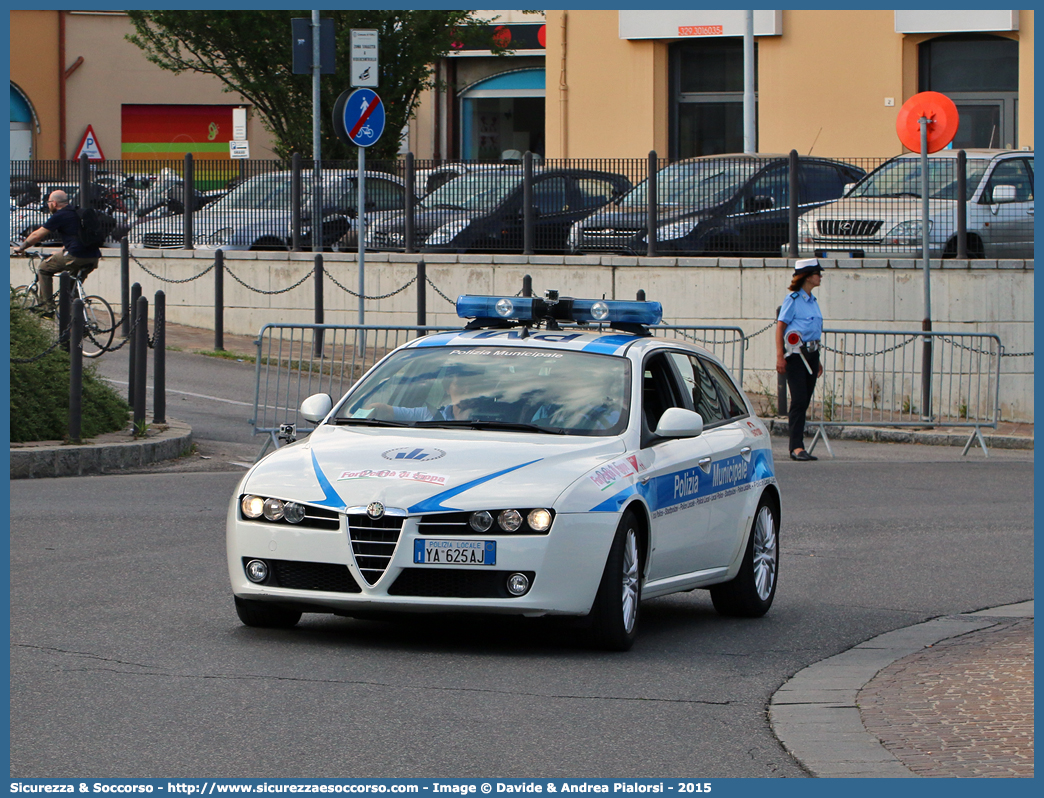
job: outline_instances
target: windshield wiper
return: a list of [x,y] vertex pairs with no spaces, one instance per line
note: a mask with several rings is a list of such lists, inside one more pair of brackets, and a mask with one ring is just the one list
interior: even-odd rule
[[411,425],[402,422],[369,418],[352,418],[336,418],[332,419],[332,423],[336,425],[357,425],[375,426],[406,427]]
[[416,422],[415,427],[461,427],[473,429],[496,429],[543,433],[548,434],[567,434],[563,428],[551,428],[528,423],[472,419],[454,420],[444,420],[434,419],[429,421]]

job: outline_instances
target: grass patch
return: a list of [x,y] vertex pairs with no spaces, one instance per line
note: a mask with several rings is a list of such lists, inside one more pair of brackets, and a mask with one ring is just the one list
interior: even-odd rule
[[[17,442],[65,439],[68,433],[70,358],[61,346],[54,346],[55,332],[53,325],[12,303],[10,314],[11,339],[10,344],[10,410],[11,414],[10,441]],[[84,362],[81,401],[81,437],[88,438],[126,428],[131,408],[118,393],[98,376],[95,366]],[[28,363],[16,363],[20,359],[30,359]]]

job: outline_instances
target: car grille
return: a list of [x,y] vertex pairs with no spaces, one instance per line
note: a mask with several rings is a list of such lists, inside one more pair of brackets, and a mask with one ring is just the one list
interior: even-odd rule
[[[270,575],[266,585],[292,589],[347,593],[360,593],[361,589],[346,565],[340,564],[277,560],[266,560],[270,569]],[[255,558],[243,557],[244,569],[247,562]]]
[[350,541],[357,565],[368,585],[374,585],[385,572],[396,547],[402,527],[403,517],[386,515],[378,519],[372,519],[364,514],[353,514],[347,516]]
[[817,221],[819,235],[848,237],[857,236],[871,236],[877,234],[883,223],[879,220],[844,220],[829,219]]
[[[506,591],[506,579],[513,571],[488,571],[435,568],[408,568],[403,570],[388,591],[389,595],[449,598],[515,598]],[[535,572],[523,572],[532,583],[535,578]]]
[[471,512],[461,512],[422,516],[418,526],[418,535],[422,537],[430,536],[434,537],[445,536],[453,537],[466,536],[498,536],[516,534],[522,535],[549,534],[550,529],[540,532],[533,531],[525,522],[514,534],[503,530],[496,524],[489,530],[485,532],[479,532],[471,528],[468,523]]
[[184,237],[183,233],[177,233],[150,232],[142,234],[141,245],[146,248],[179,248],[183,246],[184,242]]

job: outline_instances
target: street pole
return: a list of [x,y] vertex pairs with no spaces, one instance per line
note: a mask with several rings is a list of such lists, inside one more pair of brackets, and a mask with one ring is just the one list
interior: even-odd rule
[[312,41],[312,92],[313,114],[313,202],[311,231],[313,252],[322,252],[322,228],[321,151],[320,96],[321,55],[320,38],[320,11],[314,9],[311,13]]
[[358,191],[356,220],[357,224],[358,266],[358,325],[364,325],[365,263],[365,181],[364,177],[366,168],[365,147],[358,146],[358,177],[357,181]]
[[753,9],[745,12],[746,22],[743,40],[744,77],[743,111],[744,153],[754,153],[756,149],[756,143],[754,75],[754,60]]
[[[922,251],[924,291],[924,318],[922,324],[922,330],[927,333],[932,331],[931,312],[929,242],[929,198],[928,147],[927,140],[929,119],[923,116],[919,118],[921,146],[921,161],[922,227]],[[922,420],[930,422],[932,419],[932,337],[925,334],[923,345],[921,414]]]

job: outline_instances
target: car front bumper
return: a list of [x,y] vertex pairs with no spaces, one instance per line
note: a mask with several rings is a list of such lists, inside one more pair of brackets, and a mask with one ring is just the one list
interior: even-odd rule
[[[472,612],[521,615],[583,615],[590,611],[619,519],[616,513],[559,513],[547,535],[478,535],[466,537],[497,541],[496,565],[490,566],[417,565],[413,562],[414,540],[439,538],[418,534],[419,517],[406,518],[387,569],[373,585],[368,584],[357,564],[343,515],[338,529],[326,530],[241,520],[234,502],[228,513],[226,542],[228,571],[234,595],[246,599],[291,604],[306,611],[346,614],[380,611],[419,612]],[[244,558],[291,564],[296,568],[337,575],[338,585],[315,582],[322,590],[255,584],[246,578]],[[477,584],[489,584],[491,570],[504,578],[519,571],[531,577],[531,588],[521,597],[494,596],[479,589],[479,597],[470,597]],[[418,583],[445,582],[448,577],[450,585],[463,585],[462,595],[416,595],[414,588]],[[455,588],[437,590],[453,593]]]

